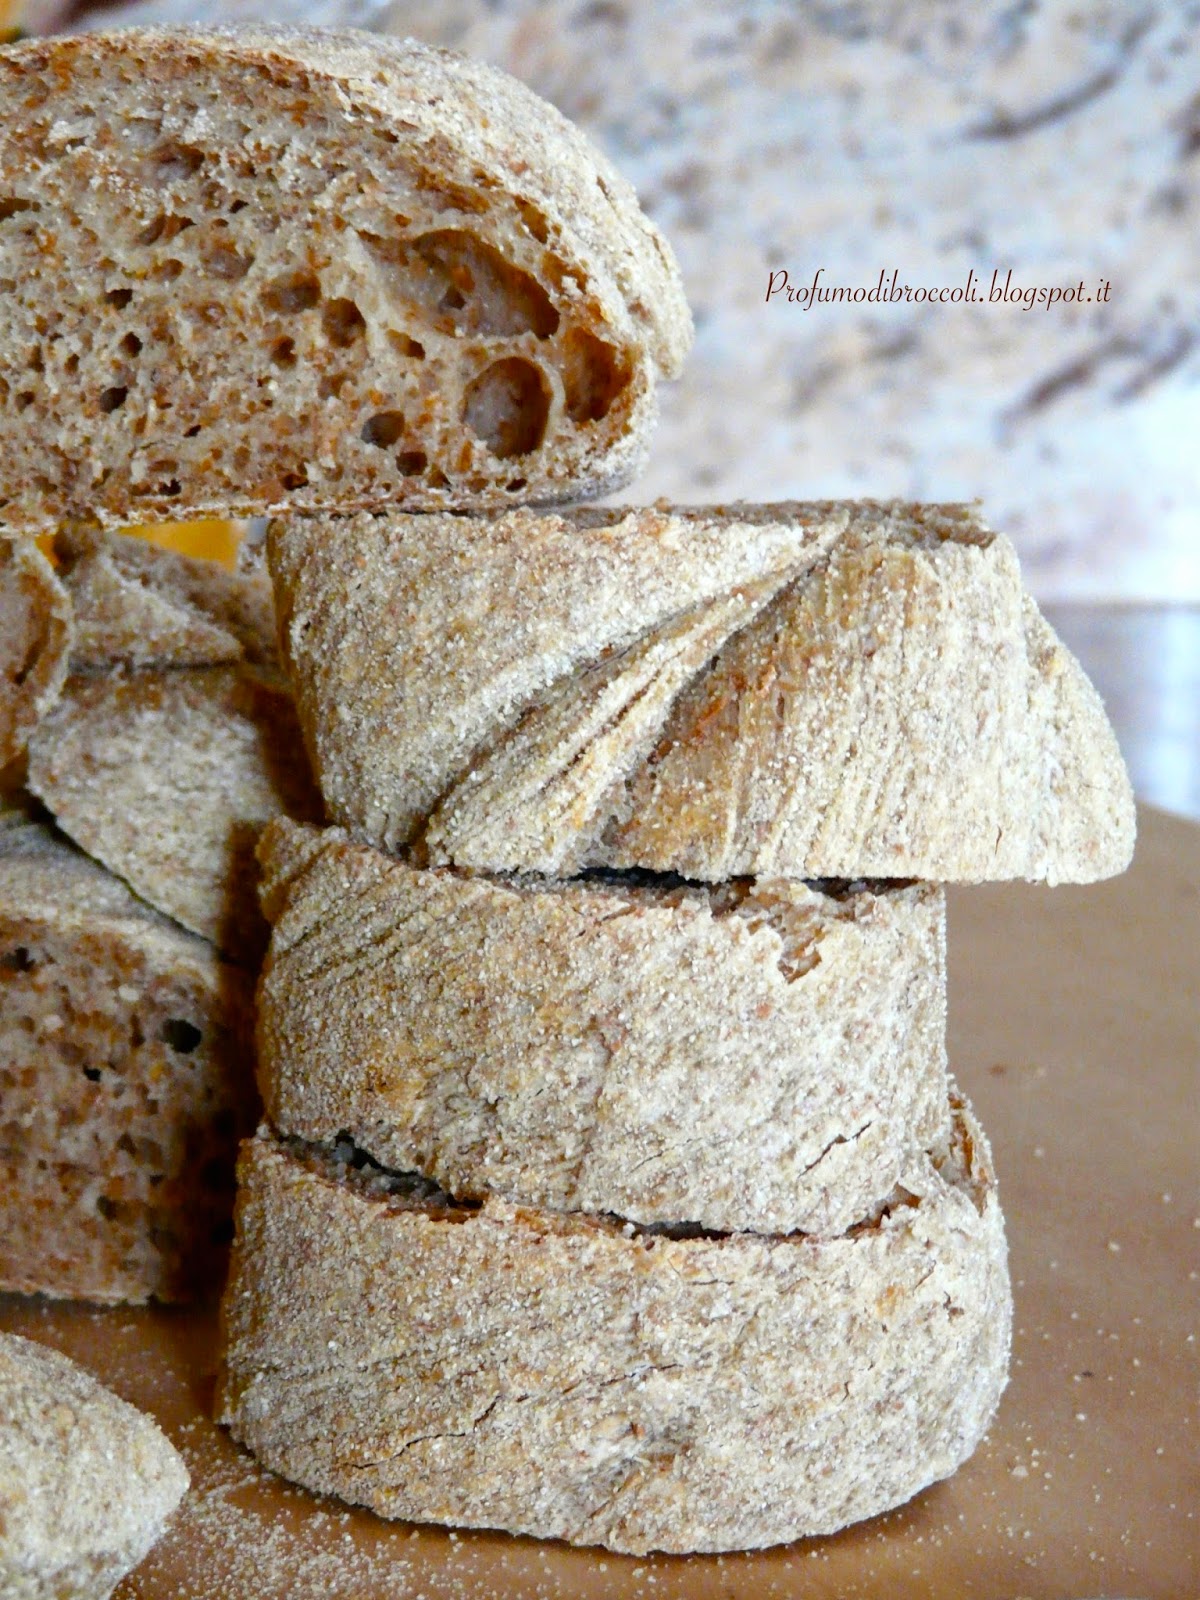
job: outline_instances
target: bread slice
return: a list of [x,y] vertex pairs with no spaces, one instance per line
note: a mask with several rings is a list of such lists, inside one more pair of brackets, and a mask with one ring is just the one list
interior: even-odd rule
[[493,1199],[477,1210],[456,1206],[428,1185],[375,1169],[347,1145],[329,1152],[260,1135],[242,1149],[235,1258],[224,1304],[225,1354],[219,1415],[266,1466],[306,1486],[410,1520],[493,1527],[630,1552],[746,1549],[829,1532],[894,1506],[955,1469],[978,1444],[1005,1382],[1011,1315],[1004,1237],[986,1146],[968,1111],[957,1108],[952,1145],[911,1165],[901,1190],[839,1239],[639,1228],[620,1219],[532,1210]]
[[264,577],[231,573],[209,562],[172,554],[122,536],[76,535],[59,544],[76,620],[71,672],[58,703],[42,719],[30,741],[28,784],[67,834],[152,904],[237,959],[256,963],[267,934],[257,903],[254,848],[262,823],[282,811],[313,820],[321,815],[289,693],[277,667],[269,590]]
[[29,41],[0,52],[0,396],[6,423],[0,513],[13,527],[40,529],[80,516],[106,523],[400,504],[420,508],[577,499],[626,483],[641,465],[656,411],[657,378],[675,374],[690,343],[691,323],[672,253],[639,209],[632,189],[560,114],[502,71],[415,43],[350,32],[263,28],[239,30],[127,30]]
[[44,1345],[10,1334],[0,1334],[0,1593],[12,1600],[105,1600],[115,1585],[155,1545],[190,1481],[182,1458],[151,1418],[111,1393],[75,1362]]
[[67,595],[45,556],[31,539],[0,533],[0,770],[21,756],[30,732],[57,695],[66,676],[71,636],[71,608]]
[[1014,548],[967,507],[862,502],[751,507],[507,513],[496,517],[301,519],[271,525],[268,546],[283,645],[309,750],[331,819],[364,840],[432,864],[568,877],[588,867],[643,868],[718,883],[733,877],[1093,880],[1122,870],[1132,854],[1135,820],[1129,781],[1098,695],[1023,592]]
[[945,1018],[944,895],[933,886],[813,888],[785,881],[729,884],[717,890],[616,878],[538,884],[418,870],[330,831],[276,820],[261,842],[264,906],[275,927],[259,990],[258,1059],[265,1112],[278,1132],[327,1143],[343,1132],[387,1167],[420,1170],[458,1198],[494,1195],[552,1209],[611,1212],[645,1223],[685,1220],[710,1228],[837,1235],[892,1189],[914,1156],[948,1136]]
[[9,806],[0,836],[0,1288],[107,1302],[188,1299],[218,1283],[227,1258],[236,1140],[254,1124],[251,975],[218,961],[211,947],[138,901],[125,886],[54,833]]

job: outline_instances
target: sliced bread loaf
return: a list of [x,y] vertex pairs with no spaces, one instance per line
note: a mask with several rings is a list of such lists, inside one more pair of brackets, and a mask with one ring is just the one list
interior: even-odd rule
[[1129,781],[1098,695],[1022,590],[1015,551],[968,507],[862,503],[457,516],[295,520],[271,526],[268,550],[285,653],[310,754],[332,820],[383,848],[408,847],[419,862],[564,877],[588,867],[646,868],[719,883],[733,877],[1093,880],[1122,870],[1131,856],[1135,822]]
[[641,464],[656,411],[656,380],[678,370],[692,332],[675,261],[627,185],[562,115],[501,71],[414,43],[347,32],[260,28],[240,30],[132,30],[33,40],[0,51],[0,405],[5,421],[0,513],[11,525],[40,530],[83,515],[106,523],[399,503],[419,508],[581,498],[626,482]]
[[235,1257],[224,1304],[225,1356],[219,1415],[267,1467],[308,1486],[404,1519],[500,1528],[631,1552],[745,1549],[832,1531],[896,1505],[956,1468],[978,1444],[1005,1382],[1011,1310],[1003,1231],[986,1146],[969,1113],[958,1107],[950,1146],[910,1164],[902,1188],[838,1239],[639,1228],[620,1219],[532,1210],[493,1199],[477,1210],[457,1206],[427,1184],[378,1170],[351,1150],[280,1143],[264,1131],[242,1149]]
[[610,1212],[644,1223],[686,1220],[708,1228],[838,1235],[888,1193],[915,1156],[946,1137],[944,894],[928,885],[882,890],[860,884],[830,893],[785,881],[738,882],[715,889],[613,878],[535,884],[416,869],[348,839],[342,831],[309,829],[281,819],[268,826],[260,846],[265,910],[275,926],[259,989],[258,1058],[265,1113],[280,1133],[328,1143],[344,1132],[387,1167],[419,1170],[459,1198],[492,1194],[550,1209]]
[[182,1300],[211,1288],[220,1278],[227,1257],[236,1143],[255,1117],[252,1046],[252,977],[218,960],[210,946],[143,904],[120,882],[51,831],[9,805],[0,837],[0,1288],[101,1301]]
[[153,905],[238,959],[257,961],[267,936],[255,893],[254,847],[262,824],[281,812],[312,819],[321,815],[289,694],[276,664],[269,589],[262,575],[231,573],[212,563],[163,552],[128,536],[74,536],[62,543],[64,577],[76,614],[70,675],[59,699],[30,738],[28,784],[67,834]]
[[66,676],[72,628],[71,603],[49,562],[32,539],[0,533],[0,770],[16,760],[23,752],[31,730],[56,697]]
[[157,1540],[188,1487],[189,1477],[181,1457],[152,1419],[106,1389],[77,1364],[53,1349],[11,1334],[0,1334],[0,1593],[8,1600],[106,1600],[119,1580],[139,1562]]

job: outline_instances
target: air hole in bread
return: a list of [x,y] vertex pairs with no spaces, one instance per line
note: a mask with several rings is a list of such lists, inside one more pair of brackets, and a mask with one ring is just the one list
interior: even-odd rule
[[563,377],[567,415],[576,423],[595,422],[604,418],[632,377],[630,367],[613,346],[601,340],[586,329],[570,329],[563,339]]
[[167,282],[173,281],[180,277],[184,271],[183,263],[176,258],[169,258],[154,267],[153,276]]
[[173,1018],[164,1022],[161,1032],[162,1039],[174,1052],[181,1054],[190,1054],[201,1042],[203,1035],[201,1029],[187,1019]]
[[229,241],[218,241],[207,246],[202,255],[202,266],[209,275],[228,281],[238,281],[248,273],[253,263],[254,255],[242,255]]
[[120,343],[121,350],[132,359],[140,355],[143,348],[143,343],[139,336],[132,332],[128,332],[123,337]]
[[272,348],[271,359],[274,364],[285,368],[294,366],[296,361],[295,341],[289,337],[283,337],[276,341]]
[[306,486],[309,480],[307,470],[302,466],[296,469],[281,474],[281,483],[284,490],[292,491]]
[[116,1218],[119,1208],[117,1203],[107,1196],[101,1194],[96,1201],[96,1212],[106,1220],[110,1221]]
[[[196,225],[190,216],[172,213],[161,212],[137,234],[136,243],[147,247],[160,242],[169,242],[188,229]],[[118,294],[126,291],[117,290]]]
[[26,973],[32,970],[36,964],[32,958],[27,947],[23,946],[17,946],[0,956],[0,968],[8,972]]
[[322,315],[322,323],[327,339],[336,346],[346,349],[365,334],[366,323],[356,303],[350,298],[337,298],[327,302]]
[[23,213],[37,211],[41,209],[39,202],[20,197],[11,196],[0,198],[0,223],[12,217]]
[[545,339],[558,330],[559,316],[544,288],[533,276],[507,260],[494,246],[467,230],[445,229],[420,235],[411,246],[433,274],[438,309],[464,312],[455,322],[471,331],[508,337],[530,331]]
[[425,472],[428,462],[426,452],[419,450],[411,450],[398,453],[396,460],[399,471],[406,476],[416,476]]
[[100,409],[104,414],[109,414],[119,409],[124,405],[128,392],[127,387],[118,385],[105,389],[101,394],[99,400]]
[[105,297],[106,303],[110,304],[119,309],[125,309],[133,299],[133,289],[128,287],[114,289],[106,292]]
[[517,208],[529,232],[542,245],[547,242],[549,234],[548,220],[543,212],[531,202],[518,198],[516,202]]
[[321,289],[316,275],[308,271],[297,271],[278,278],[263,291],[263,301],[269,310],[284,315],[294,314],[315,308],[321,302]]
[[102,1073],[100,1068],[96,1067],[83,1067],[83,1076],[89,1081],[95,1083],[101,1080]]
[[24,411],[34,402],[35,396],[33,391],[23,391],[16,396],[16,404],[18,411]]
[[160,182],[169,183],[184,180],[194,175],[203,164],[206,158],[203,152],[193,147],[174,141],[168,141],[153,152],[151,157],[156,169],[156,174]]
[[366,421],[362,427],[361,436],[363,442],[382,448],[387,448],[396,443],[404,434],[406,427],[405,415],[399,411],[394,410],[377,413]]
[[423,345],[405,333],[389,328],[387,335],[389,342],[400,355],[416,360],[424,359],[426,351]]
[[463,393],[462,420],[483,441],[494,456],[500,459],[526,455],[537,449],[544,438],[549,412],[549,395],[541,371],[534,363],[519,357],[509,357],[493,363],[474,378]]

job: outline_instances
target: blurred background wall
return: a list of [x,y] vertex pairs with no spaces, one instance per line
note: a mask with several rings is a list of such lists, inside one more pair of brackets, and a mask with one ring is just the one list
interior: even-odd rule
[[[72,22],[259,19],[354,23],[464,49],[510,69],[585,127],[628,175],[678,251],[697,320],[697,346],[682,381],[667,391],[651,467],[635,497],[686,500],[858,494],[972,498],[1017,542],[1031,586],[1041,599],[1200,600],[1200,12],[1193,4],[991,0],[965,7],[915,0],[703,5],[674,0],[390,0],[155,0],[66,13],[56,0],[26,0],[25,22],[32,30]],[[1084,286],[1083,304],[803,304],[765,295],[773,271],[807,286],[820,268],[822,287],[869,287],[894,271],[913,288],[953,290],[973,271],[986,297],[994,274],[1018,291]]]

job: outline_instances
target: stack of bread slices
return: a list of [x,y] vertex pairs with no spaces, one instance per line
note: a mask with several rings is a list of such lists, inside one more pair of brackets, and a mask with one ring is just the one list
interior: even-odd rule
[[[27,531],[62,520],[271,513],[266,543],[281,658],[327,826],[284,799],[257,843],[270,941],[258,991],[258,1069],[266,1120],[241,1153],[234,1261],[225,1302],[221,1418],[272,1469],[390,1516],[499,1528],[633,1552],[744,1549],[829,1531],[886,1509],[954,1470],[982,1438],[1006,1378],[1011,1307],[1003,1230],[986,1141],[947,1073],[943,882],[1084,881],[1123,869],[1133,845],[1130,789],[1099,699],[1022,590],[1013,549],[966,507],[874,503],[578,510],[569,504],[626,483],[644,457],[659,381],[679,368],[691,329],[672,256],[618,175],[552,110],[494,71],[411,44],[284,33],[135,33],[27,44],[0,55],[0,170],[23,174],[0,214],[13,287],[0,296],[0,347],[38,352],[5,391],[10,448],[0,468],[0,514]],[[80,819],[98,799],[61,747],[52,782]],[[104,719],[90,725],[88,772],[106,768]],[[98,533],[89,559],[122,565]]]

